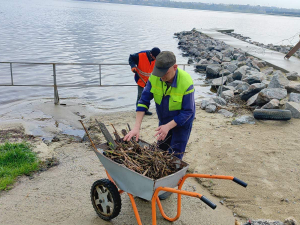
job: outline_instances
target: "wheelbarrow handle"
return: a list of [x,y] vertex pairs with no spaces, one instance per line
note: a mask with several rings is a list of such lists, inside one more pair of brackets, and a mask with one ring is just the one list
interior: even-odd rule
[[200,199],[201,200],[206,204],[213,209],[217,209],[215,208],[218,206],[213,203],[207,198],[203,195],[202,196]]
[[240,185],[244,187],[247,187],[247,183],[246,183],[243,181],[235,177],[234,176],[233,181]]

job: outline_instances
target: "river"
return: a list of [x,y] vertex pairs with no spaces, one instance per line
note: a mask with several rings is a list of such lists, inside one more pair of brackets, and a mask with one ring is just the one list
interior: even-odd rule
[[[129,54],[157,46],[163,50],[170,50],[176,54],[178,63],[187,63],[188,58],[182,56],[173,33],[185,30],[215,28],[230,28],[257,41],[265,43],[295,44],[298,40],[297,36],[294,40],[283,41],[299,32],[300,18],[264,15],[182,9],[129,5],[82,1],[60,0],[49,0],[45,1],[35,0],[0,0],[0,62],[53,62],[76,63],[127,63]],[[85,88],[59,88],[58,92],[62,102],[67,98],[81,99],[98,106],[99,110],[116,110],[133,109],[136,97],[136,87],[89,87]],[[99,81],[99,66],[75,66],[66,65],[57,67],[57,80],[59,85],[78,84],[97,85]],[[53,84],[52,65],[29,66],[25,64],[17,64],[13,66],[14,84],[49,85]],[[0,87],[0,108],[22,100],[46,98],[53,98],[53,87]],[[129,66],[102,66],[102,84],[135,84]],[[0,84],[9,84],[11,79],[9,64],[0,64]],[[194,72],[192,67],[186,69],[192,76],[196,84],[202,84],[203,76]],[[197,87],[196,92],[197,98],[211,94],[208,87]]]

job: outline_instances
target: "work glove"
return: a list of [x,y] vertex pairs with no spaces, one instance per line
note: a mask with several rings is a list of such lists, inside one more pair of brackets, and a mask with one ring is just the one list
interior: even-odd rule
[[138,72],[137,71],[137,69],[138,68],[135,67],[131,68],[131,71],[134,73]]

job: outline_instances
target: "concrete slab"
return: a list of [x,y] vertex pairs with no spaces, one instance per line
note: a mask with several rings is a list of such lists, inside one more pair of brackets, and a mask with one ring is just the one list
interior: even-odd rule
[[300,74],[300,59],[292,56],[289,60],[284,59],[285,55],[285,54],[267,49],[242,41],[228,35],[218,32],[221,29],[199,29],[198,31],[203,33],[212,38],[222,41],[231,46],[235,48],[239,48],[246,52],[247,53],[255,57],[265,61],[268,63],[276,69],[280,69],[286,72],[290,72],[294,71]]

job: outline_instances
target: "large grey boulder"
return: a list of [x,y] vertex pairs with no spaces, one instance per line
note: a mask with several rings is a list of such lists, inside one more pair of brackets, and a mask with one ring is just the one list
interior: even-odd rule
[[258,93],[265,88],[266,88],[266,85],[262,83],[256,83],[251,85],[250,85],[248,89],[249,90],[247,90],[240,94],[241,98],[241,99],[246,101],[253,96]]
[[237,66],[233,64],[230,64],[225,68],[232,73],[233,73],[239,68]]
[[267,103],[273,99],[277,99],[279,100],[284,99],[287,95],[287,91],[286,89],[276,88],[266,88],[259,92],[258,97],[256,101],[257,104],[262,105],[263,105]]
[[235,80],[235,81],[228,83],[227,86],[230,86],[235,87],[239,85],[240,84],[246,83],[244,82],[239,80]]
[[[253,63],[249,64],[249,66],[253,67],[251,68],[253,71],[258,71],[258,72],[261,72],[260,68],[256,65],[255,64],[252,64]],[[248,64],[247,64],[248,65]]]
[[218,59],[222,61],[223,57],[223,54],[220,52],[216,52],[215,55]]
[[218,96],[214,97],[211,99],[219,105],[225,106],[226,104],[226,100]]
[[271,81],[269,81],[265,79],[260,83],[263,84],[267,87],[268,87],[268,86],[270,82]]
[[237,65],[239,68],[246,65],[246,62],[244,61],[240,61],[242,62],[238,62]]
[[229,111],[224,109],[221,109],[217,112],[228,118],[230,118],[234,116],[234,114]]
[[248,83],[244,82],[239,84],[235,87],[235,91],[239,93],[239,94],[247,90],[248,90],[250,85]]
[[288,80],[297,81],[300,76],[299,75],[297,72],[293,72],[285,74],[287,75],[287,78]]
[[233,53],[232,57],[234,60],[238,60],[236,59],[241,55],[238,53]]
[[242,81],[249,83],[247,84],[261,83],[265,78],[265,74],[264,74],[260,72],[253,71],[249,71],[246,76],[243,77]]
[[268,86],[268,88],[284,88],[289,84],[289,80],[281,73],[277,73],[277,75],[274,75]]
[[207,64],[197,64],[195,67],[195,71],[198,72],[202,72],[206,71],[207,66],[209,65]]
[[243,54],[242,54],[238,56],[237,61],[246,61],[247,59],[247,57]]
[[236,125],[247,124],[255,124],[255,120],[253,116],[250,116],[244,115],[242,116],[237,118],[231,122],[232,125]]
[[263,106],[262,105],[262,109],[279,109],[279,100],[275,99],[272,99],[272,100]]
[[277,70],[273,72],[274,77],[275,76],[279,75],[283,75],[284,77],[284,73],[282,71],[278,70]]
[[227,76],[231,74],[231,72],[229,70],[225,69],[224,69],[220,71],[219,74],[220,76],[224,75],[222,76]]
[[224,91],[221,93],[221,97],[226,100],[232,99],[234,96],[234,92],[231,90],[226,90],[228,91]]
[[292,102],[287,102],[286,105],[285,109],[290,110],[292,114],[292,117],[295,118],[300,118],[300,103]]
[[292,81],[285,87],[289,93],[292,92],[296,93],[300,93],[300,83]]
[[190,50],[188,51],[190,55],[196,55],[194,54],[198,51],[197,48],[190,48],[192,49],[188,49]]
[[209,79],[217,78],[219,77],[219,73],[222,69],[221,65],[215,64],[210,64],[212,65],[208,65],[206,68],[206,77]]
[[250,98],[249,98],[247,102],[247,106],[251,106],[256,105],[256,101],[258,96],[258,93],[256,94]]
[[241,80],[244,75],[245,77],[247,70],[250,70],[250,67],[249,67],[245,65],[246,66],[243,66],[236,70],[233,74],[233,79],[236,80]]
[[204,110],[205,110],[208,105],[212,104],[217,106],[217,103],[211,99],[207,100],[202,100],[201,103],[200,108]]
[[213,56],[211,60],[220,64],[223,62],[216,56]]
[[293,102],[295,102],[300,103],[300,94],[296,93],[290,93],[290,95],[288,101]]
[[210,105],[206,106],[205,111],[209,113],[213,113],[216,112],[217,108],[217,106],[212,104],[208,104]]
[[264,71],[262,72],[267,75],[271,75],[273,72],[273,67],[270,67],[268,68]]
[[230,83],[234,81],[233,76],[233,74],[231,74],[227,76],[227,82]]
[[260,61],[255,59],[253,60],[252,61],[252,65],[256,66],[254,67],[262,68],[266,66],[266,63],[264,61]]
[[208,45],[210,46],[207,46],[206,50],[209,51],[210,51],[214,50],[214,46],[212,45]]
[[225,62],[231,62],[231,58],[229,57],[223,57],[222,61]]
[[223,91],[232,90],[234,93],[235,89],[235,88],[231,86],[225,86],[227,85],[221,87],[220,85],[217,91],[217,94],[220,94],[221,93],[221,89],[223,93]]
[[208,57],[208,53],[206,51],[202,51],[200,52],[200,56],[202,59],[206,59]]
[[219,52],[220,52],[224,49],[221,45],[217,45],[216,47],[215,45],[215,50]]
[[223,84],[224,86],[225,82],[226,84],[227,78],[225,75],[222,80],[222,77],[221,77],[211,80],[211,85],[214,86],[219,86]]
[[196,67],[196,71],[202,72],[200,71],[206,71],[207,66],[212,63],[210,62],[206,59],[202,59],[194,66]]
[[231,57],[232,55],[232,50],[231,49],[227,49],[222,51],[223,55],[223,56],[227,57]]

